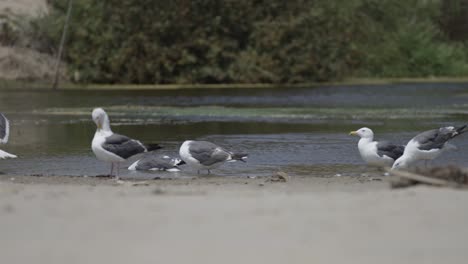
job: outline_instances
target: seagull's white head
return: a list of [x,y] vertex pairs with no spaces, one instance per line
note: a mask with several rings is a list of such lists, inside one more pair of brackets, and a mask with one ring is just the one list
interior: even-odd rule
[[354,131],[352,131],[348,134],[352,135],[356,135],[361,137],[362,138],[370,139],[372,140],[374,136],[374,134],[372,130],[366,127],[364,127]]
[[404,156],[402,156],[399,158],[393,163],[392,170],[404,169],[408,168],[409,164],[409,160]]
[[95,108],[92,113],[92,118],[96,125],[99,131],[101,129],[108,131],[110,131],[110,124],[108,116],[106,112],[101,108]]

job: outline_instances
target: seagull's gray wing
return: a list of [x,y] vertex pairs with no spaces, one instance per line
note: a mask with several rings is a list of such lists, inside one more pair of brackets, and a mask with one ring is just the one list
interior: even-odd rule
[[139,153],[145,152],[147,149],[141,142],[122,135],[116,134],[112,134],[114,135],[108,136],[102,146],[104,149],[117,155],[125,159],[130,157]]
[[9,122],[7,118],[1,113],[0,114],[0,143],[6,143],[8,142],[9,132]]
[[193,141],[189,146],[189,151],[192,156],[199,161],[202,165],[209,166],[217,163],[226,161],[231,157],[231,153],[216,145],[210,142],[204,141]]
[[452,138],[461,133],[464,127],[459,128],[451,127],[442,127],[442,128],[430,130],[421,133],[412,139],[419,143],[419,149],[424,150],[439,149],[443,148],[445,143]]
[[379,156],[383,156],[385,155],[395,160],[399,158],[399,157],[403,155],[404,149],[405,147],[401,145],[396,145],[386,141],[379,141],[377,144],[377,152]]

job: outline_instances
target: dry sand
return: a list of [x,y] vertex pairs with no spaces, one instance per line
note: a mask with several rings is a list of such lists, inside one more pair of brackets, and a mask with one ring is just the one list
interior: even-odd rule
[[2,174],[0,184],[0,251],[1,263],[187,263],[465,263],[468,259],[468,192],[459,190],[425,187],[396,190],[388,189],[388,178],[350,177],[318,178],[293,178],[287,183],[266,182],[262,179],[203,177],[194,179],[156,180],[134,186],[133,182],[118,184],[109,179],[69,177],[13,177]]

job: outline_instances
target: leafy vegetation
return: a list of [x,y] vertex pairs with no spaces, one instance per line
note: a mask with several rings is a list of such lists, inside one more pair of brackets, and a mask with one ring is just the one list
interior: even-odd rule
[[[404,77],[457,76],[468,75],[467,26],[468,0],[276,0],[230,0],[226,1],[208,0],[81,0],[74,2],[72,20],[66,45],[65,58],[73,72],[78,73],[80,82],[112,83],[294,83],[339,80],[346,77]],[[68,1],[58,0],[48,0],[52,10],[49,15],[36,19],[30,26],[36,49],[54,54],[62,31]],[[460,27],[461,20],[467,22],[464,27]]]

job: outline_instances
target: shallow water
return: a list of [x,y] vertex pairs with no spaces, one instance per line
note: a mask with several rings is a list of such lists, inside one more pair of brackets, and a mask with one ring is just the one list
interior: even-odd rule
[[[176,155],[179,145],[186,139],[199,139],[208,140],[230,149],[250,153],[247,163],[228,163],[213,171],[214,175],[233,176],[267,176],[281,169],[292,175],[332,176],[336,174],[347,175],[358,175],[369,171],[360,159],[357,149],[358,138],[349,136],[348,131],[367,126],[374,130],[377,139],[385,139],[403,144],[420,131],[445,125],[466,123],[468,113],[468,84],[402,84],[378,86],[342,86],[301,89],[213,89],[166,91],[124,91],[0,92],[0,110],[8,116],[12,124],[10,140],[2,149],[18,155],[18,159],[0,161],[0,171],[5,174],[48,175],[100,175],[109,173],[109,166],[95,159],[90,146],[96,128],[89,115],[94,107],[104,107],[110,115],[113,131],[148,142],[158,142],[165,146],[161,153]],[[468,165],[468,136],[461,136],[453,141],[459,148],[458,152],[444,153],[434,164],[449,164]],[[183,172],[175,173],[155,172],[151,173],[129,172],[125,169],[137,156],[121,166],[121,176],[151,178],[155,177],[192,176],[196,172],[185,166]]]

